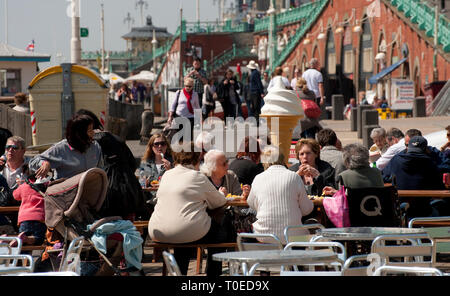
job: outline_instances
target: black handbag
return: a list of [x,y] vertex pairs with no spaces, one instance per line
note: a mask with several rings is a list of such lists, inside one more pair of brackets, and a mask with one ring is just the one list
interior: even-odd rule
[[14,199],[12,192],[8,188],[2,187],[0,187],[0,206],[4,207],[7,206],[12,206],[17,204],[17,203]]

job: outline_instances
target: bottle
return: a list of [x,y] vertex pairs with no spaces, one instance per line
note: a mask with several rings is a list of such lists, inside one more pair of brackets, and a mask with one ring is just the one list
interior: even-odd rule
[[371,166],[374,168],[377,168],[376,163],[377,162],[373,162]]
[[147,177],[145,172],[143,171],[145,170],[140,170],[139,175],[139,182],[142,188],[145,188],[146,187],[146,183]]

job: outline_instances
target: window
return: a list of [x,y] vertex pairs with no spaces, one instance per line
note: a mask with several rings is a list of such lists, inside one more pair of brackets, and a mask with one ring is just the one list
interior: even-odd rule
[[21,86],[21,70],[19,69],[0,69],[0,90],[1,95],[6,96],[12,96],[16,93],[22,91]]
[[363,51],[363,72],[372,72],[373,70],[373,61],[372,52],[372,48],[364,48]]

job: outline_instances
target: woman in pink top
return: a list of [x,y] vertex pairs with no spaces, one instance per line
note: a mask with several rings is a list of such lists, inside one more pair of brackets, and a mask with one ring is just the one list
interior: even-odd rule
[[45,223],[45,216],[44,197],[37,191],[28,184],[24,182],[13,192],[14,199],[22,202],[21,203],[18,214],[19,236],[24,244],[32,244],[39,245],[43,243],[44,241],[47,228]]

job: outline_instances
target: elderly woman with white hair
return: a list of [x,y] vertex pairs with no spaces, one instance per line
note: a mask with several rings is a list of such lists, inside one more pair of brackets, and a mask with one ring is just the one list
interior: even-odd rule
[[246,199],[250,191],[250,185],[241,185],[237,176],[234,172],[228,169],[228,160],[227,160],[224,152],[216,149],[212,149],[204,155],[204,163],[200,166],[200,171],[205,174],[214,186],[221,192],[225,195],[225,196],[229,194],[234,195],[241,195]]
[[[266,171],[257,175],[252,183],[251,190],[247,200],[249,207],[255,210],[257,220],[253,225],[253,232],[260,234],[275,234],[285,243],[283,234],[284,228],[290,225],[302,225],[302,217],[311,213],[314,207],[313,203],[308,197],[301,177],[294,172],[287,169],[284,163],[284,155],[280,153],[278,148],[271,146],[267,146],[262,155],[262,161]],[[302,230],[298,230],[296,235],[307,234]]]
[[389,147],[388,143],[386,139],[386,131],[385,129],[380,127],[381,128],[376,128],[372,130],[370,136],[374,143],[369,149],[369,162],[371,163],[375,162],[386,152]]
[[[345,187],[354,189],[357,188],[362,188],[383,187],[384,185],[383,179],[380,170],[369,166],[369,154],[367,148],[360,144],[348,144],[343,149],[343,155],[344,165],[348,168],[338,176],[339,183]],[[333,195],[337,190],[327,185],[323,190],[323,195]]]

